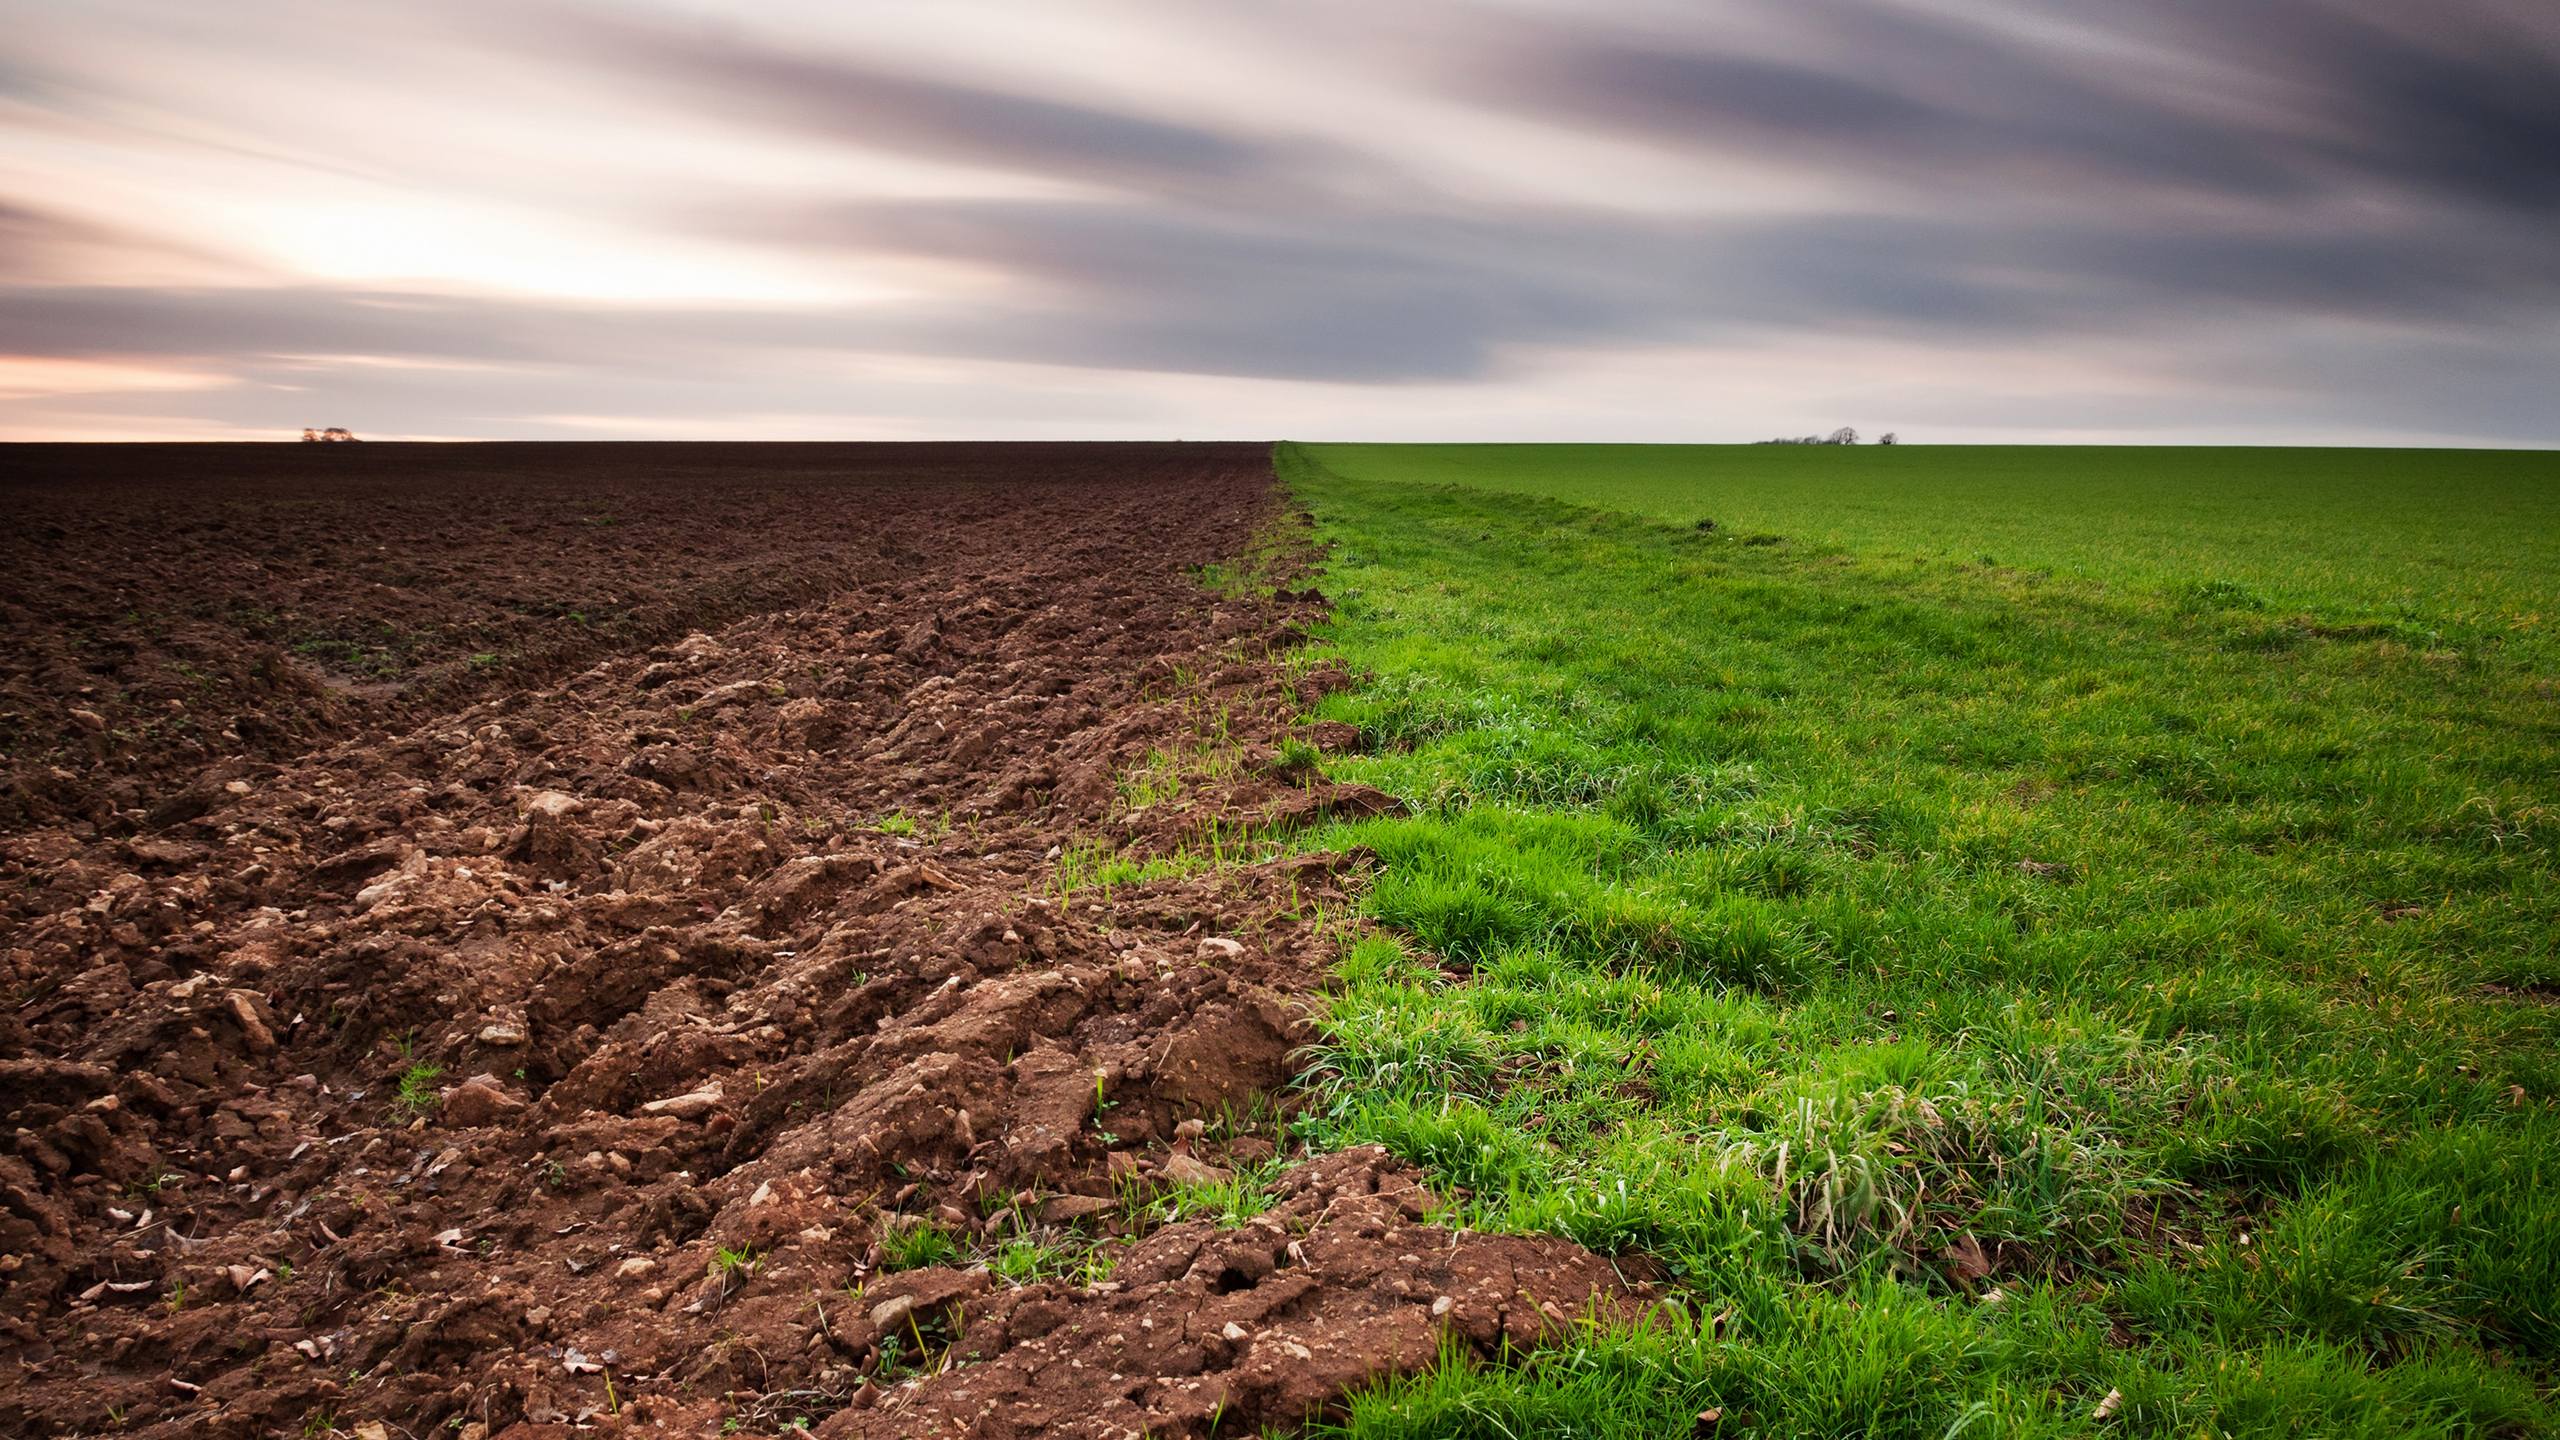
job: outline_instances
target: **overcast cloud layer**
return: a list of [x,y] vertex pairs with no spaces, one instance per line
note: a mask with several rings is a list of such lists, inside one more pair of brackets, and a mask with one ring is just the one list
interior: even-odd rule
[[400,4],[0,0],[0,438],[265,438],[332,423],[369,435],[550,438],[1270,435],[1395,438],[1735,440],[1853,425],[1926,439],[2560,444],[2560,8],[2545,0],[2166,0],[2067,8],[2033,0],[1308,4],[757,4],[467,0]]

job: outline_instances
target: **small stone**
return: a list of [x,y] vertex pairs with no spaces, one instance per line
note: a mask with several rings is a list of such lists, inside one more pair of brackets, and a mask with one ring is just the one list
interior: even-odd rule
[[1224,937],[1205,937],[1199,943],[1197,953],[1201,960],[1232,960],[1241,958],[1244,953],[1244,946],[1238,941]]
[[1049,1197],[1040,1203],[1039,1212],[1041,1220],[1053,1224],[1065,1224],[1115,1209],[1115,1201],[1102,1197],[1075,1195],[1058,1195]]
[[522,807],[525,814],[550,819],[560,819],[577,811],[584,803],[579,797],[555,790],[540,790],[532,793],[525,798]]
[[635,1256],[624,1260],[616,1269],[615,1274],[617,1278],[630,1279],[642,1277],[653,1273],[658,1267],[657,1261],[649,1257]]
[[490,1125],[529,1108],[524,1100],[508,1092],[492,1074],[484,1073],[472,1076],[444,1093],[440,1114],[445,1124],[466,1128]]
[[225,994],[226,1006],[241,1029],[247,1047],[254,1054],[269,1054],[276,1048],[276,1040],[270,1028],[258,1014],[254,997],[247,991],[231,990]]
[[521,1021],[508,1017],[498,1017],[480,1029],[477,1036],[481,1043],[495,1047],[518,1047],[529,1043],[529,1034]]
[[83,708],[72,708],[67,711],[68,718],[80,728],[91,733],[101,733],[108,727],[105,718],[96,711]]
[[724,1097],[717,1085],[645,1103],[639,1108],[646,1115],[665,1115],[687,1120],[697,1119],[709,1113]]
[[1242,1342],[1248,1338],[1248,1332],[1238,1322],[1230,1321],[1225,1325],[1220,1333],[1225,1340],[1232,1342]]
[[912,1296],[900,1295],[883,1302],[872,1309],[869,1317],[875,1329],[885,1332],[890,1330],[909,1317],[915,1309],[916,1303]]
[[1447,1295],[1439,1295],[1433,1301],[1430,1308],[1431,1315],[1435,1318],[1446,1316],[1454,1307],[1454,1299]]
[[1175,1151],[1167,1156],[1160,1168],[1165,1177],[1178,1183],[1189,1185],[1208,1185],[1223,1182],[1229,1178],[1229,1172],[1208,1164],[1185,1152]]
[[203,849],[182,842],[163,838],[139,837],[126,843],[125,851],[137,863],[175,867],[194,863],[203,858]]

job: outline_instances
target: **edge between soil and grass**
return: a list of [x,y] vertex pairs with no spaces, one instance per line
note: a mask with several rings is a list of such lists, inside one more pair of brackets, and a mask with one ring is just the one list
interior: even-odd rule
[[[1283,444],[1274,463],[1293,504],[1245,557],[1201,575],[1213,590],[1287,584],[1281,558],[1318,545],[1334,617],[1290,666],[1345,666],[1359,683],[1307,714],[1359,750],[1324,767],[1402,796],[1415,813],[1300,831],[1287,848],[1364,850],[1380,868],[1344,939],[1295,1129],[1311,1153],[1372,1141],[1425,1170],[1452,1225],[1568,1236],[1603,1252],[1642,1252],[1674,1278],[1663,1319],[1496,1366],[1461,1357],[1353,1398],[1339,1435],[2164,1433],[2505,1434],[2548,1426],[2560,1267],[2550,1007],[2496,999],[2545,984],[2530,915],[2549,890],[2552,832],[2517,794],[2530,757],[2511,751],[2449,779],[2390,747],[2463,732],[2496,694],[2401,706],[2395,667],[2342,646],[2310,667],[2330,724],[2210,663],[2219,632],[2164,603],[1911,579],[1845,554],[1534,499],[1359,480]],[[2353,892],[2417,873],[2438,890],[2427,935],[2356,909]],[[2342,784],[2277,753],[2355,725],[2381,761]],[[2106,729],[2136,704],[2195,707],[2185,748]],[[1086,873],[1227,862],[1220,844],[1199,855],[1081,861]],[[1203,754],[1123,778],[1124,795],[1170,793]],[[2357,819],[2358,783],[2389,783],[2386,817]],[[2495,836],[2464,820],[2463,784],[2482,787]],[[2223,773],[2206,752],[2227,725],[2244,737]],[[2455,942],[2477,974],[2437,974]],[[2041,714],[2049,735],[2004,732]]]

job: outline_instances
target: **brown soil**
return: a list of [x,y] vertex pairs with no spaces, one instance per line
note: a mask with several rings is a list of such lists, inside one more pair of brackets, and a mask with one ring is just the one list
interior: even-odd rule
[[[1279,516],[1260,449],[1192,447],[366,447],[352,494],[314,479],[347,451],[276,459],[296,480],[97,478],[114,463],[150,471],[158,449],[76,454],[31,493],[54,590],[10,598],[12,707],[40,716],[95,674],[121,717],[166,652],[133,646],[122,671],[70,670],[73,594],[152,594],[156,612],[222,616],[236,583],[353,621],[415,612],[448,644],[522,592],[652,594],[660,605],[586,671],[476,675],[353,698],[300,689],[225,692],[275,725],[178,738],[113,721],[93,747],[55,755],[0,833],[0,974],[0,1350],[0,1433],[540,1435],[623,1431],[1015,1436],[1245,1433],[1319,1412],[1364,1379],[1428,1365],[1446,1342],[1492,1355],[1554,1337],[1583,1312],[1635,1313],[1644,1295],[1577,1246],[1431,1228],[1412,1177],[1380,1152],[1347,1152],[1282,1170],[1272,1210],[1233,1229],[1144,1203],[1173,1180],[1268,1169],[1329,944],[1308,918],[1359,880],[1353,857],[1273,859],[1115,889],[1061,893],[1053,859],[1081,839],[1166,854],[1209,819],[1273,827],[1384,798],[1267,763],[1316,673],[1285,663],[1315,596],[1219,599],[1188,574]],[[267,558],[190,570],[151,537],[150,510],[218,515],[237,500]],[[1156,749],[1198,749],[1200,716],[1224,710],[1225,750],[1180,802],[1129,811],[1115,781]],[[397,597],[338,592],[316,578],[374,545],[443,557]],[[1100,1255],[1111,1273],[1010,1283],[983,1264],[1008,1242]],[[601,504],[660,543],[587,542],[567,518]],[[474,536],[477,521],[522,513],[539,542]],[[919,1255],[919,1226],[950,1236],[949,1255]],[[752,611],[689,634],[682,619]]]
[[558,677],[594,660],[935,563],[948,531],[996,517],[1027,480],[1056,492],[1114,483],[1130,464],[1162,466],[1123,447],[1007,445],[0,446],[0,698],[0,824],[88,820],[161,799],[172,782],[227,754],[272,759]]

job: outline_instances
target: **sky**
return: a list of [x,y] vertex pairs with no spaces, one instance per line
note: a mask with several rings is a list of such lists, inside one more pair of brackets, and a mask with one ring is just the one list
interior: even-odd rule
[[372,438],[1216,438],[1737,441],[1854,426],[1915,441],[2560,445],[2560,5],[2550,0],[1483,0],[689,4],[673,0],[0,0],[0,439],[274,439],[333,424]]

